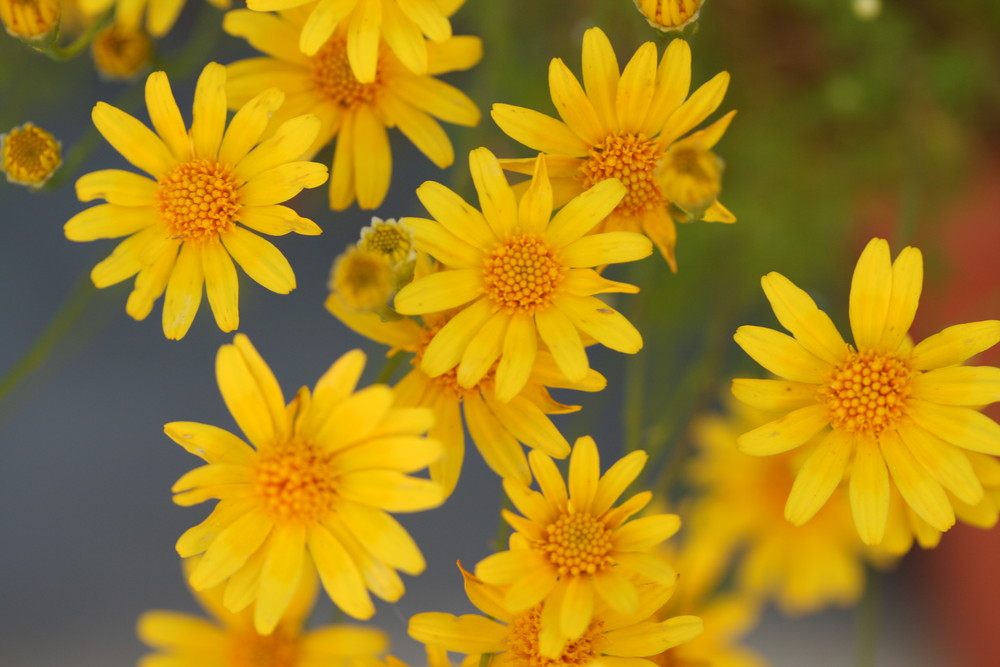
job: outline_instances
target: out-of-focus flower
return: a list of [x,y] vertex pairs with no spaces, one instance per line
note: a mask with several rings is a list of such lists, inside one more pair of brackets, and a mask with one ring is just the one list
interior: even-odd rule
[[113,23],[100,30],[94,37],[90,46],[92,58],[99,73],[105,78],[111,80],[132,80],[148,67],[152,56],[152,40],[142,29],[130,30]]
[[629,521],[653,497],[649,491],[640,492],[616,507],[612,505],[638,476],[648,459],[644,452],[635,451],[618,460],[602,477],[598,451],[591,437],[577,439],[570,457],[568,485],[550,457],[535,449],[528,456],[540,493],[520,482],[509,479],[503,481],[504,490],[522,516],[504,509],[503,516],[516,532],[511,536],[510,549],[487,557],[476,566],[475,575],[491,585],[504,586],[503,605],[512,614],[522,614],[537,608],[539,653],[547,658],[557,658],[568,642],[586,636],[597,604],[606,605],[619,614],[634,614],[641,604],[636,581],[639,575],[658,584],[672,586],[677,577],[672,567],[653,550],[677,531],[681,520],[674,514],[653,514]]
[[396,290],[395,276],[391,262],[384,254],[352,246],[344,253],[337,257],[332,268],[329,283],[329,288],[335,297],[340,299],[348,307],[357,311],[381,311],[387,307]]
[[[135,33],[144,30],[154,38],[161,38],[170,31],[176,22],[187,0],[78,0],[81,10],[88,15],[97,17],[114,8],[114,23],[127,33]],[[208,0],[208,2],[218,9],[223,10],[230,6],[232,0]]]
[[452,37],[439,44],[428,43],[429,62],[426,74],[415,74],[402,65],[384,41],[378,42],[377,74],[371,83],[360,83],[348,65],[348,30],[342,24],[311,57],[300,53],[297,43],[308,13],[301,7],[275,15],[237,9],[226,14],[223,26],[229,34],[243,38],[266,55],[229,64],[227,88],[230,105],[241,105],[265,88],[275,86],[289,93],[290,105],[273,116],[271,128],[293,115],[308,112],[319,116],[322,125],[307,155],[312,155],[336,137],[330,184],[330,207],[342,211],[356,200],[362,209],[378,208],[388,191],[393,168],[387,129],[396,127],[437,166],[444,169],[454,161],[453,145],[437,120],[469,126],[479,123],[480,113],[471,99],[458,89],[435,78],[437,74],[473,67],[482,56],[482,41],[474,37]]
[[822,439],[802,465],[785,506],[785,517],[797,526],[806,522],[823,506],[849,470],[851,507],[858,531],[865,544],[879,544],[886,534],[892,483],[912,510],[938,532],[947,530],[955,523],[955,508],[948,494],[970,506],[984,501],[984,484],[966,451],[992,456],[1000,455],[1000,426],[979,409],[1000,399],[1000,368],[963,366],[962,362],[1000,342],[1000,321],[992,320],[952,326],[914,346],[907,338],[922,288],[923,266],[920,250],[907,246],[893,263],[887,241],[874,238],[861,254],[853,276],[849,308],[855,346],[847,345],[828,316],[800,289],[779,273],[769,273],[761,283],[780,323],[794,335],[749,325],[737,330],[735,341],[756,361],[783,380],[736,379],[732,391],[741,401],[763,410],[788,414],[742,435],[737,443],[744,452],[757,456],[774,455],[801,446],[823,431]]
[[422,436],[433,422],[433,414],[427,409],[397,407],[394,390],[379,384],[354,392],[366,361],[358,349],[344,355],[319,379],[313,392],[303,387],[287,406],[274,375],[245,335],[236,335],[234,344],[220,347],[215,366],[220,390],[230,412],[252,445],[221,428],[192,422],[172,422],[164,430],[178,444],[208,463],[182,476],[172,487],[176,504],[192,505],[214,498],[220,499],[209,518],[182,534],[175,547],[183,558],[205,553],[189,576],[190,586],[199,591],[227,582],[223,600],[229,611],[238,612],[254,603],[254,627],[259,634],[271,634],[285,614],[302,571],[316,569],[329,596],[344,612],[356,618],[368,619],[375,611],[368,591],[385,600],[397,601],[405,590],[396,570],[418,575],[425,567],[424,557],[408,533],[388,512],[416,512],[440,505],[445,499],[439,484],[407,474],[423,469],[441,455],[441,443]]
[[294,273],[279,249],[253,232],[274,235],[296,233],[314,235],[321,231],[314,223],[281,204],[305,189],[320,186],[328,179],[326,166],[300,159],[321,128],[316,116],[302,115],[283,123],[269,140],[260,139],[270,116],[285,98],[279,90],[266,90],[241,108],[226,129],[225,67],[212,62],[201,72],[195,92],[191,130],[187,131],[164,72],[153,72],[146,81],[146,102],[155,133],[131,115],[100,101],[91,114],[100,133],[130,162],[154,178],[116,169],[96,171],[80,178],[75,186],[81,202],[104,198],[108,203],[89,208],[70,219],[63,228],[68,239],[82,241],[127,236],[109,257],[94,267],[90,277],[99,289],[136,276],[135,286],[127,301],[126,312],[138,321],[145,318],[164,291],[163,330],[167,338],[180,339],[187,333],[206,291],[217,325],[224,331],[234,331],[239,325],[237,276],[233,260],[254,280],[275,293],[289,293],[296,285]]
[[61,14],[61,0],[0,0],[0,20],[3,24],[8,34],[14,37],[34,42],[42,40],[51,35],[58,25]]
[[[639,47],[622,72],[609,39],[598,27],[585,32],[583,46],[583,87],[561,59],[552,59],[549,70],[550,93],[561,121],[531,109],[495,103],[491,113],[498,126],[513,139],[543,154],[548,172],[552,177],[556,206],[603,180],[617,177],[626,187],[626,193],[600,229],[642,232],[652,239],[675,272],[676,221],[735,222],[735,218],[716,198],[720,189],[721,162],[710,152],[726,131],[735,112],[730,112],[705,129],[687,134],[718,108],[729,84],[729,74],[722,71],[688,97],[691,75],[691,51],[685,40],[673,39],[657,66],[657,47],[650,41]],[[527,174],[534,170],[534,159],[502,160],[503,168]]]
[[416,315],[462,308],[429,342],[420,366],[431,377],[438,377],[457,367],[457,383],[466,389],[475,386],[497,364],[494,379],[497,400],[508,403],[522,390],[533,369],[540,339],[548,349],[562,373],[572,382],[583,381],[590,367],[579,331],[586,333],[607,347],[631,354],[642,348],[641,334],[622,315],[594,295],[602,293],[639,291],[634,286],[604,279],[592,267],[641,259],[653,252],[650,242],[640,235],[624,231],[587,235],[621,200],[626,188],[616,179],[605,180],[570,201],[553,216],[553,194],[543,158],[537,159],[531,183],[519,203],[491,151],[480,147],[470,153],[470,168],[483,212],[478,211],[449,189],[435,182],[424,183],[416,193],[435,220],[410,218],[418,250],[429,253],[447,268],[417,279],[399,291],[394,304],[398,313]]
[[61,155],[61,145],[51,133],[29,122],[0,135],[0,171],[4,172],[8,181],[14,183],[36,189],[42,186],[62,164]]
[[704,0],[634,0],[636,6],[651,26],[664,31],[681,30],[697,20]]
[[[138,619],[137,632],[140,639],[158,652],[141,657],[137,667],[202,667],[206,665],[240,667],[378,667],[381,663],[377,657],[388,648],[388,639],[382,630],[354,625],[326,625],[307,630],[304,626],[314,605],[318,590],[316,573],[306,569],[302,575],[285,613],[273,632],[266,635],[258,633],[254,627],[252,610],[248,609],[238,613],[229,612],[224,603],[224,585],[194,593],[198,601],[216,622],[192,614],[159,610],[146,612]],[[195,557],[184,561],[186,573],[192,571],[201,558]]]
[[556,652],[545,651],[545,622],[542,603],[516,613],[507,605],[503,588],[489,585],[463,570],[467,597],[485,616],[469,614],[457,617],[449,613],[429,612],[417,614],[410,619],[408,634],[426,644],[466,654],[468,661],[488,652],[494,654],[490,664],[496,667],[521,667],[525,665],[543,665],[566,667],[583,667],[587,665],[612,663],[621,667],[641,667],[650,665],[647,659],[699,636],[703,629],[702,619],[694,616],[679,616],[660,621],[650,618],[672,594],[673,584],[644,583],[635,587],[636,602],[628,611],[614,608],[605,599],[597,599],[582,635],[569,641]]

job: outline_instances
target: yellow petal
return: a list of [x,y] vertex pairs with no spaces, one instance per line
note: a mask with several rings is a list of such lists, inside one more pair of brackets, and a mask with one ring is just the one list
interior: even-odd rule
[[951,326],[938,333],[927,338],[915,346],[912,353],[911,362],[917,370],[926,370],[954,365],[960,363],[1000,342],[1000,320],[988,320]]
[[255,508],[257,504],[252,500],[241,499],[237,500],[221,500],[204,521],[184,532],[176,543],[176,551],[183,559],[203,553],[216,538],[219,533],[241,517]]
[[282,422],[276,422],[276,414],[284,411],[279,388],[276,396],[271,382],[276,382],[270,371],[257,367],[256,363],[249,360],[242,350],[234,345],[225,345],[218,350],[216,361],[216,373],[220,391],[227,406],[234,419],[252,443],[258,448],[272,442],[283,427]]
[[571,200],[555,214],[548,226],[545,235],[550,244],[557,248],[562,248],[582,238],[611,213],[628,191],[618,179],[606,179]]
[[[454,162],[454,151],[450,141],[440,124],[429,115],[400,100],[395,100],[386,104],[392,104],[392,118],[397,128],[425,155],[439,168],[446,168]],[[386,99],[391,99],[391,94],[386,90]]]
[[502,103],[495,103],[491,110],[492,119],[502,131],[516,141],[534,150],[545,153],[577,157],[586,157],[591,146],[576,134],[562,121],[534,110]]
[[454,616],[450,614],[435,612],[423,612],[411,617],[408,628],[409,635],[418,641],[431,645],[440,646],[447,650],[470,654],[483,654],[503,652],[506,648],[507,628],[493,620],[477,615]]
[[323,232],[313,221],[300,216],[291,208],[281,205],[268,205],[266,206],[244,206],[239,209],[236,219],[248,228],[263,234],[278,236],[293,232],[305,235],[318,235]]
[[435,221],[421,218],[404,218],[406,225],[412,230],[416,247],[421,251],[429,254],[446,266],[453,268],[482,270],[484,255],[482,251],[464,242],[453,234],[443,225]]
[[568,484],[569,495],[575,507],[582,511],[589,510],[598,488],[600,476],[600,462],[598,450],[593,438],[586,436],[578,439],[574,445],[569,465]]
[[370,618],[376,610],[367,591],[359,569],[342,544],[323,526],[309,527],[307,534],[307,543],[310,553],[319,573],[324,589],[338,607],[352,617],[364,620]]
[[552,355],[557,365],[564,375],[571,381],[582,380],[587,374],[590,368],[587,356],[577,328],[567,315],[557,308],[550,308],[536,313],[535,322],[540,337]]
[[484,290],[482,271],[473,269],[455,269],[433,273],[418,279],[407,285],[396,295],[394,306],[400,314],[418,314],[439,312],[466,304],[482,295]]
[[561,287],[569,293],[578,296],[588,296],[605,293],[638,293],[639,288],[630,284],[609,280],[600,275],[597,271],[587,268],[569,269],[564,275]]
[[880,349],[891,352],[897,350],[907,334],[915,316],[922,288],[923,272],[923,264],[921,252],[917,248],[905,247],[892,264],[892,285],[885,326],[878,345]]
[[739,437],[737,443],[740,451],[755,456],[772,455],[793,449],[806,442],[829,424],[828,409],[825,405],[815,404],[798,409],[778,419],[750,431]]
[[682,103],[687,96],[690,88],[691,72],[691,49],[684,39],[673,39],[666,48],[657,70],[655,93],[649,107],[642,129],[645,135],[651,137],[660,131],[669,117]]
[[360,83],[370,83],[375,81],[378,62],[378,51],[380,28],[382,17],[382,2],[378,0],[359,0],[348,21],[347,47],[347,55],[354,75]]
[[557,599],[553,594],[546,602],[547,605],[561,604],[561,609],[559,613],[561,631],[568,637],[573,638],[580,637],[592,620],[594,608],[594,589],[588,577],[571,577],[565,589],[565,593],[561,600]]
[[[302,52],[308,56],[313,56],[327,41],[339,23],[354,10],[357,0],[321,0],[314,7],[312,12],[302,28],[299,45]],[[248,8],[255,11],[267,11],[284,9],[299,3],[288,3],[283,0],[276,2],[272,0],[248,0]]]
[[470,388],[475,387],[491,368],[502,352],[508,324],[511,319],[504,311],[497,311],[474,335],[463,353],[462,358],[457,370],[457,381],[463,387]]
[[210,463],[220,463],[250,465],[255,453],[245,442],[228,431],[214,426],[192,422],[170,422],[163,427],[166,435],[186,450]]
[[512,315],[503,314],[509,321],[509,326],[504,337],[502,354],[495,376],[495,391],[497,399],[502,402],[508,402],[521,392],[528,381],[536,358],[538,333],[533,318],[524,312]]
[[[248,9],[235,9],[224,14],[222,25],[225,32],[232,36],[242,38],[255,49],[282,61],[299,65],[308,65],[310,61],[298,48],[299,32],[293,23],[276,15]],[[270,95],[270,90],[264,92]]]
[[345,475],[339,479],[338,491],[345,499],[383,509],[390,512],[412,512],[430,509],[438,506],[443,502],[444,498],[440,485],[425,479],[408,476],[394,470],[366,470]]
[[[308,432],[314,441],[328,453],[341,450],[366,439],[393,406],[394,395],[391,389],[384,385],[377,384],[366,387],[327,409],[321,404],[309,411],[308,420],[301,428],[308,428],[315,422],[315,429]],[[315,419],[312,413],[320,413]]]
[[482,214],[453,191],[438,182],[427,181],[417,188],[417,196],[433,218],[434,218],[452,234],[466,243],[481,250],[490,249],[497,240]]
[[633,451],[620,459],[608,469],[600,479],[591,506],[591,512],[595,515],[600,515],[607,511],[618,499],[623,492],[638,478],[648,459],[648,455],[642,451]]
[[105,199],[108,203],[125,207],[152,207],[156,202],[155,195],[158,189],[157,182],[135,173],[116,169],[107,169],[92,172],[81,177],[76,181],[76,194],[81,201],[90,201],[98,198]]
[[391,516],[382,510],[353,503],[344,503],[338,506],[338,511],[345,525],[375,557],[390,566],[412,575],[418,575],[425,569],[426,563],[418,547],[405,528]]
[[497,238],[504,239],[516,229],[518,221],[518,206],[514,195],[495,156],[487,148],[477,148],[470,152],[469,165],[474,184],[479,197],[480,207],[486,221]]
[[466,70],[474,66],[482,59],[483,51],[482,39],[474,36],[460,35],[441,43],[430,42],[426,44],[428,54],[427,75],[434,75],[457,70]]
[[114,204],[102,204],[84,210],[68,220],[64,226],[64,232],[68,240],[77,241],[88,241],[105,238],[114,238],[131,235],[157,222],[156,210],[145,206],[121,206]]
[[261,574],[259,592],[254,608],[254,624],[257,632],[266,635],[272,632],[284,615],[297,589],[304,565],[305,545],[305,527],[301,524],[289,524],[276,527],[271,534],[267,545],[268,553]]
[[92,119],[98,130],[112,146],[132,164],[157,178],[171,170],[178,161],[159,137],[134,117],[118,109],[103,102],[98,102],[92,112]]
[[[301,159],[306,153],[320,129],[320,119],[312,114],[297,116],[281,124],[268,139],[253,147],[266,125],[266,118],[270,113],[265,105],[268,100],[262,100],[257,111],[264,119],[247,119],[246,124],[264,120],[253,127],[244,129],[234,121],[227,136],[232,135],[234,130],[247,132],[247,136],[241,137],[238,133],[229,145],[224,144],[223,148],[235,155],[240,155],[234,163],[236,175],[245,182],[249,182],[265,172],[290,162]],[[261,97],[258,97],[243,109],[250,107]],[[257,137],[253,138],[255,132]]]
[[853,452],[854,442],[850,436],[834,429],[814,449],[797,474],[785,506],[784,515],[787,520],[797,526],[801,526],[812,518],[826,502],[843,479],[847,464]]
[[528,463],[520,444],[507,428],[498,419],[481,398],[473,396],[464,401],[464,411],[468,430],[473,441],[487,465],[503,479],[512,479],[525,483],[529,483]]
[[398,5],[403,14],[411,21],[416,24],[429,39],[435,42],[441,42],[450,38],[452,34],[451,25],[446,14],[435,0],[398,0]]
[[940,484],[933,479],[916,461],[895,434],[890,432],[883,435],[880,441],[880,447],[893,480],[907,504],[923,520],[936,530],[945,532],[954,525],[955,519],[953,508]]
[[663,145],[668,145],[685,134],[703,121],[717,109],[725,95],[730,79],[729,72],[721,72],[697,89],[687,100],[670,115],[663,127],[660,138]]
[[910,416],[914,423],[940,438],[958,447],[975,452],[996,456],[1000,456],[1000,425],[987,416],[970,408],[941,405],[924,401],[920,401],[910,407]]
[[294,272],[282,253],[268,241],[250,231],[238,227],[234,227],[221,236],[222,243],[239,266],[246,272],[249,277],[269,290],[281,294],[287,294],[296,287]]
[[659,623],[643,622],[607,632],[605,636],[608,641],[607,652],[612,655],[638,658],[651,655],[655,655],[696,638],[704,631],[704,622],[698,616],[678,616]]
[[930,476],[964,503],[975,505],[982,501],[984,494],[983,487],[966,453],[907,421],[899,424],[898,433],[900,439],[914,458]]
[[460,361],[465,349],[477,331],[492,315],[497,309],[487,298],[481,298],[462,310],[449,320],[434,337],[425,349],[420,368],[431,377],[436,377],[455,367]]
[[849,312],[851,325],[856,345],[859,350],[874,348],[880,341],[886,321],[892,289],[892,266],[888,243],[882,239],[872,239],[861,254],[854,272],[850,295]]
[[524,398],[517,396],[507,403],[502,403],[494,399],[487,393],[485,397],[487,404],[503,425],[520,441],[532,448],[537,448],[555,458],[565,458],[570,452],[569,444],[559,430],[545,414],[533,403]]
[[259,174],[238,189],[239,202],[244,206],[264,206],[283,203],[305,189],[317,187],[326,182],[328,175],[325,165],[313,162],[300,161],[282,164]]
[[563,247],[560,253],[560,257],[564,265],[575,268],[601,266],[608,264],[635,261],[646,257],[652,254],[652,242],[643,235],[625,231],[613,231],[585,236]]
[[202,559],[190,575],[190,585],[198,591],[214,587],[226,579],[242,566],[246,561],[264,542],[272,529],[272,521],[261,511],[251,511],[237,519],[219,533],[215,540],[211,542]]
[[890,495],[889,479],[885,462],[877,444],[867,439],[859,439],[856,444],[855,458],[852,466],[849,491],[852,514],[861,540],[868,545],[876,545],[882,543],[885,535],[889,513]]
[[657,71],[657,48],[652,42],[646,42],[638,49],[624,68],[618,85],[615,103],[620,130],[635,133],[640,132],[654,96],[655,87],[654,83]]
[[193,105],[193,117],[191,129],[191,142],[194,156],[209,159],[216,159],[223,136],[227,112],[225,88],[226,74],[225,67],[216,63],[209,63],[203,70],[197,82]]
[[582,53],[582,67],[584,88],[604,127],[609,131],[618,127],[615,107],[620,71],[615,53],[605,33],[596,27],[587,30],[584,35]]
[[519,227],[525,232],[539,234],[544,232],[550,220],[553,206],[553,195],[545,161],[540,155],[536,160],[532,178],[527,190],[523,194],[519,203],[518,214]]
[[574,325],[607,347],[624,353],[631,354],[638,352],[643,346],[641,334],[623,315],[595,297],[578,297],[565,294],[554,304]]
[[175,242],[163,251],[151,264],[144,266],[136,277],[134,287],[126,302],[126,310],[127,314],[137,320],[144,320],[151,311],[154,303],[164,292],[175,264],[180,242]]
[[395,3],[387,3],[383,5],[383,12],[381,30],[382,36],[389,47],[408,70],[417,74],[427,74],[428,56],[425,41],[420,29],[406,16],[400,10],[399,5]]
[[674,514],[659,514],[639,518],[628,522],[615,531],[614,540],[615,549],[625,551],[648,551],[654,546],[668,539],[680,529],[680,518]]
[[732,384],[732,393],[740,401],[755,408],[770,412],[788,412],[817,402],[817,386],[810,384],[778,380],[758,379],[733,379]]
[[186,242],[181,247],[166,287],[166,292],[164,301],[162,322],[164,334],[169,339],[178,340],[184,337],[189,329],[201,303],[204,279],[200,247]]
[[381,205],[388,191],[392,169],[392,160],[387,133],[385,127],[370,107],[363,105],[356,108],[353,128],[354,136],[352,143],[357,146],[363,146],[364,150],[354,152],[354,177],[359,207],[365,209],[374,209]]
[[826,381],[832,369],[830,364],[820,359],[811,353],[792,337],[774,330],[762,327],[743,325],[737,330],[734,339],[741,348],[764,368],[780,377],[799,382],[819,385]]
[[785,327],[806,350],[831,364],[838,364],[847,355],[847,346],[829,316],[817,307],[815,303],[807,293],[796,286],[783,275],[773,272],[761,278],[762,286],[779,322]]
[[573,133],[592,146],[602,142],[606,134],[598,115],[579,82],[562,60],[557,57],[550,62],[548,77],[552,100],[560,116]]
[[230,257],[219,241],[213,240],[202,245],[202,267],[204,274],[207,297],[218,327],[224,332],[233,331],[239,327],[238,297],[238,285],[235,267]]
[[150,119],[156,132],[162,139],[177,161],[186,161],[191,158],[192,148],[182,116],[175,101],[166,73],[161,71],[151,73],[146,81],[145,90],[145,99]]
[[923,400],[948,405],[977,407],[1000,401],[1000,368],[988,366],[952,366],[932,370],[912,378],[911,386],[915,394]]

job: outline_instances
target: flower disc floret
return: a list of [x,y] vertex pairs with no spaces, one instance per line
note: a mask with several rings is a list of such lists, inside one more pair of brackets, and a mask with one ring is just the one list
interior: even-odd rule
[[542,550],[547,553],[549,560],[557,569],[560,576],[567,575],[594,574],[614,565],[614,561],[610,555],[613,548],[613,533],[600,521],[587,512],[565,513],[545,528],[546,536]]
[[353,107],[359,104],[372,103],[381,84],[378,72],[374,83],[361,83],[355,76],[349,64],[345,38],[334,38],[325,44],[311,59],[311,78],[319,94],[342,107]]
[[629,216],[638,216],[664,204],[664,197],[656,181],[656,173],[663,150],[656,141],[648,138],[643,133],[614,132],[589,149],[589,157],[578,167],[578,176],[582,180],[584,189],[589,188],[605,179],[616,178],[626,186],[627,192],[616,209],[617,213]]
[[237,194],[238,187],[232,166],[207,159],[196,159],[179,165],[159,179],[159,187],[156,193],[157,209],[173,238],[199,242],[213,239],[233,226],[235,217],[241,206]]
[[489,256],[485,259],[483,272],[487,293],[491,300],[509,313],[522,312],[533,314],[536,310],[548,307],[561,282],[566,269],[558,259],[554,250],[543,237],[535,234],[520,234],[498,244]]
[[313,523],[332,512],[336,502],[336,477],[333,465],[334,457],[331,453],[322,451],[313,444],[306,441],[291,440],[260,452],[254,472],[254,490],[261,500],[264,508],[275,520]]
[[558,658],[550,658],[541,654],[540,642],[542,606],[538,605],[523,613],[516,615],[510,623],[506,642],[509,647],[509,656],[516,667],[561,667],[584,666],[600,656],[597,646],[604,633],[605,621],[599,619],[590,623],[582,636],[567,643]]
[[22,126],[0,136],[0,169],[6,173],[8,181],[37,188],[44,184],[61,164],[61,145],[51,133],[30,123],[26,123]]
[[871,350],[851,353],[833,372],[831,378],[821,390],[821,394],[829,407],[832,426],[853,434],[857,433],[876,438],[907,414],[907,401],[911,392],[910,382],[912,371],[905,359]]

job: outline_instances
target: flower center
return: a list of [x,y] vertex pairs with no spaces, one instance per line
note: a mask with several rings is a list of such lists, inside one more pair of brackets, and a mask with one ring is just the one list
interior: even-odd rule
[[329,100],[344,107],[353,107],[361,103],[372,103],[382,83],[382,67],[377,68],[375,83],[361,84],[354,76],[348,58],[345,38],[332,38],[312,57],[311,68],[312,82],[320,94]]
[[[443,389],[446,393],[459,400],[474,393],[479,392],[492,385],[498,364],[496,361],[480,381],[474,387],[468,388],[462,387],[457,381],[457,366],[438,376],[427,378],[432,382]],[[418,344],[411,362],[415,368],[420,369],[422,358],[427,347],[435,336],[451,318],[446,316],[431,324],[425,324],[426,328],[423,336]]]
[[383,254],[393,263],[397,264],[409,258],[413,249],[412,236],[408,231],[394,220],[390,219],[382,222],[374,222],[368,232],[363,234],[358,246],[362,249]]
[[29,123],[19,128],[12,129],[9,133],[0,137],[0,147],[2,147],[2,168],[7,174],[9,180],[16,183],[37,187],[43,184],[61,164],[61,152],[59,142],[48,132]]
[[706,149],[698,142],[679,142],[671,147],[664,156],[660,180],[665,197],[678,207],[699,217],[717,198],[721,190],[721,162],[714,153]]
[[589,157],[579,168],[578,177],[583,181],[585,189],[609,178],[618,178],[627,188],[626,194],[616,209],[617,213],[629,216],[638,216],[664,203],[664,196],[656,182],[656,173],[662,152],[655,140],[647,139],[644,134],[618,133],[609,135],[600,143],[590,149]]
[[852,353],[836,368],[827,384],[820,390],[820,394],[829,407],[831,423],[835,427],[851,433],[876,437],[896,423],[907,412],[907,400],[911,392],[910,383],[912,372],[910,368],[902,359],[870,349]]
[[392,269],[386,256],[375,251],[352,248],[337,259],[332,271],[329,286],[332,292],[336,292],[347,305],[356,310],[367,311],[377,310],[386,306],[394,291],[395,281]]
[[299,664],[300,650],[300,644],[298,634],[283,632],[280,627],[270,635],[264,636],[258,634],[251,629],[247,632],[236,634],[230,643],[228,667],[294,667]]
[[519,312],[534,313],[549,306],[556,290],[562,281],[565,269],[556,258],[554,249],[542,238],[534,234],[520,234],[498,244],[484,262],[484,280],[487,294],[492,301],[510,313]]
[[546,526],[546,534],[541,549],[546,552],[551,563],[556,566],[560,576],[567,575],[593,574],[613,565],[614,562],[610,555],[612,548],[612,532],[590,514],[583,512],[561,515],[557,521]]
[[181,164],[159,179],[159,188],[156,194],[157,208],[163,221],[167,224],[172,237],[197,242],[207,241],[228,230],[234,225],[234,218],[240,207],[236,180],[231,166],[204,159],[196,159]]
[[323,452],[311,443],[293,439],[260,451],[255,471],[254,490],[262,502],[266,511],[276,520],[288,522],[314,523],[330,513],[337,500],[336,477],[332,464],[333,454]]
[[539,649],[538,635],[541,630],[542,605],[537,605],[522,614],[517,615],[508,627],[507,642],[509,654],[514,667],[556,667],[588,664],[600,655],[595,643],[604,635],[604,621],[593,621],[583,633],[583,637],[567,642],[561,656],[553,660],[542,655]]

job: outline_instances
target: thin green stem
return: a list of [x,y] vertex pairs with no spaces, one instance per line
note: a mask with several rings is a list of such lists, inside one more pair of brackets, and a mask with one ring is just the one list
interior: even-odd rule
[[83,314],[96,291],[92,284],[88,274],[81,279],[53,317],[47,327],[30,348],[0,380],[0,403],[21,382],[44,363],[58,343],[70,332]]
[[376,380],[376,384],[388,384],[392,379],[396,371],[402,362],[404,354],[398,352],[387,358]]
[[109,11],[102,17],[96,20],[82,33],[76,39],[65,46],[60,46],[57,39],[43,46],[34,47],[54,61],[68,61],[79,55],[91,42],[97,33],[110,23],[113,13]]
[[855,663],[856,667],[874,667],[876,663],[878,640],[880,628],[881,604],[881,573],[869,569],[864,595],[856,611],[856,640]]
[[485,653],[481,654],[479,663],[478,667],[489,667],[494,655],[493,653]]

